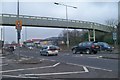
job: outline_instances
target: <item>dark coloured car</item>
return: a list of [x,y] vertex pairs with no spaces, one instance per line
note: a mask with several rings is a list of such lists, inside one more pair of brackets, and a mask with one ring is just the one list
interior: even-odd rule
[[100,45],[100,50],[103,51],[111,51],[109,52],[113,51],[113,47],[108,44],[109,43],[103,42],[98,42],[98,45]]
[[89,54],[94,53],[95,54],[100,50],[100,46],[96,43],[98,42],[82,42],[80,43],[79,44],[79,45],[72,47],[72,50],[73,54],[78,53],[78,52],[81,53],[85,53]]

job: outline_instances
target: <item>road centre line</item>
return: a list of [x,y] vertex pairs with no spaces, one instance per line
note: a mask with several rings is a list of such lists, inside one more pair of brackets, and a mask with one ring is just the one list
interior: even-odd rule
[[61,63],[57,63],[51,66],[45,66],[41,67],[29,68],[20,69],[8,70],[4,71],[0,71],[0,73],[4,73],[11,72],[20,71],[29,70],[38,69],[51,68],[55,67]]
[[2,58],[6,58],[4,57],[0,57],[0,58],[4,59]]
[[101,57],[87,57],[90,58],[94,58],[99,59]]
[[98,56],[92,55],[94,56],[90,55],[92,56],[88,55],[84,55],[80,54],[82,55],[76,55],[71,57],[82,57],[83,56],[84,57],[96,59],[109,60],[107,59],[103,59],[102,56]]
[[57,75],[70,74],[74,74],[83,73],[87,73],[84,71],[79,71],[75,72],[65,72],[53,73],[48,73],[36,74],[25,74],[25,76],[34,76],[32,75],[40,76],[44,76],[53,75]]
[[47,59],[43,58],[41,59],[51,61],[55,62],[57,60]]
[[19,75],[20,76],[10,75],[2,75],[2,77],[9,77],[20,78],[33,78],[31,79],[35,78],[39,78],[37,77],[27,77]]
[[112,70],[101,68],[89,66],[85,65],[81,65],[72,63],[65,63],[68,64],[79,66],[83,66],[95,69],[98,69],[107,71],[111,72]]
[[71,57],[98,57],[100,56],[94,55],[85,55],[81,54],[79,55],[74,55]]

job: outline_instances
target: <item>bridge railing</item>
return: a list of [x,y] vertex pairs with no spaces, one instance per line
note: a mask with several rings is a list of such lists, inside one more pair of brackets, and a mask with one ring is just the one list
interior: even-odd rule
[[[96,27],[97,25],[96,29],[97,27],[101,28],[107,27],[105,28],[110,28],[110,26],[105,25],[93,22],[85,21],[76,20],[72,20],[68,19],[69,20],[60,18],[44,17],[34,16],[23,15],[19,15],[19,19],[20,18],[26,19],[24,18],[30,19],[41,20],[45,20],[58,21],[70,22],[75,23],[86,24],[91,26],[89,28],[93,29],[95,25]],[[6,14],[2,13],[4,14],[0,14],[1,17],[9,17],[9,18],[13,17],[17,17],[17,15],[15,14]],[[104,26],[105,27],[103,27],[103,26]],[[105,29],[103,29],[103,30],[104,30]]]
[[[93,25],[99,25],[97,26],[101,25],[103,25],[98,23],[85,21],[76,20],[72,20],[68,19],[70,20],[58,18],[46,17],[32,16],[23,15],[19,15],[19,18],[23,18],[36,19],[48,20],[61,21],[73,22],[78,23],[83,23],[87,24],[85,23]],[[5,17],[17,17],[17,15],[15,14],[0,14],[0,16]]]

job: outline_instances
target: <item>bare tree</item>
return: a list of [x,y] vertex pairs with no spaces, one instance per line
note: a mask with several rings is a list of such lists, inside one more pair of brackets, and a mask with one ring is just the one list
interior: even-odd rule
[[[73,30],[69,30],[68,33],[69,35],[70,45],[74,45],[77,44],[82,41],[83,33],[84,35],[85,31],[80,31],[75,29]],[[67,31],[65,30],[63,30],[59,35],[59,37],[63,37],[63,38],[66,43],[67,39]]]
[[118,24],[118,20],[114,19],[110,19],[105,21],[107,25],[112,26],[116,26]]
[[117,37],[118,37],[117,34],[118,29],[117,31],[118,20],[114,19],[108,19],[110,20],[106,20],[106,24],[114,28],[113,29],[112,31],[111,29],[112,33],[112,34],[114,42],[114,47],[117,48],[117,41],[119,41]]
[[14,41],[12,41],[11,44],[16,44],[16,42]]
[[110,31],[116,31],[118,23],[118,20],[116,19],[109,19],[104,22],[109,26],[113,27],[113,30]]

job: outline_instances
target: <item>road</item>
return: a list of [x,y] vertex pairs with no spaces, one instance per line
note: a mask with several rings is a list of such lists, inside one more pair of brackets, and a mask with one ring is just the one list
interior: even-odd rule
[[[59,52],[58,56],[41,56],[39,52],[39,50],[19,50],[21,51],[16,50],[14,53],[14,54],[7,55],[3,57],[1,57],[2,59],[2,71],[1,71],[3,79],[4,78],[10,78],[8,77],[17,78],[37,78],[55,80],[53,79],[70,78],[118,78],[118,60],[116,59],[108,59],[102,58],[100,57],[106,55],[110,55],[112,56],[117,54],[107,53],[104,54],[100,52],[97,54],[73,54],[70,52]],[[17,56],[20,51],[21,58],[20,60],[16,60],[18,59],[18,56]]]

